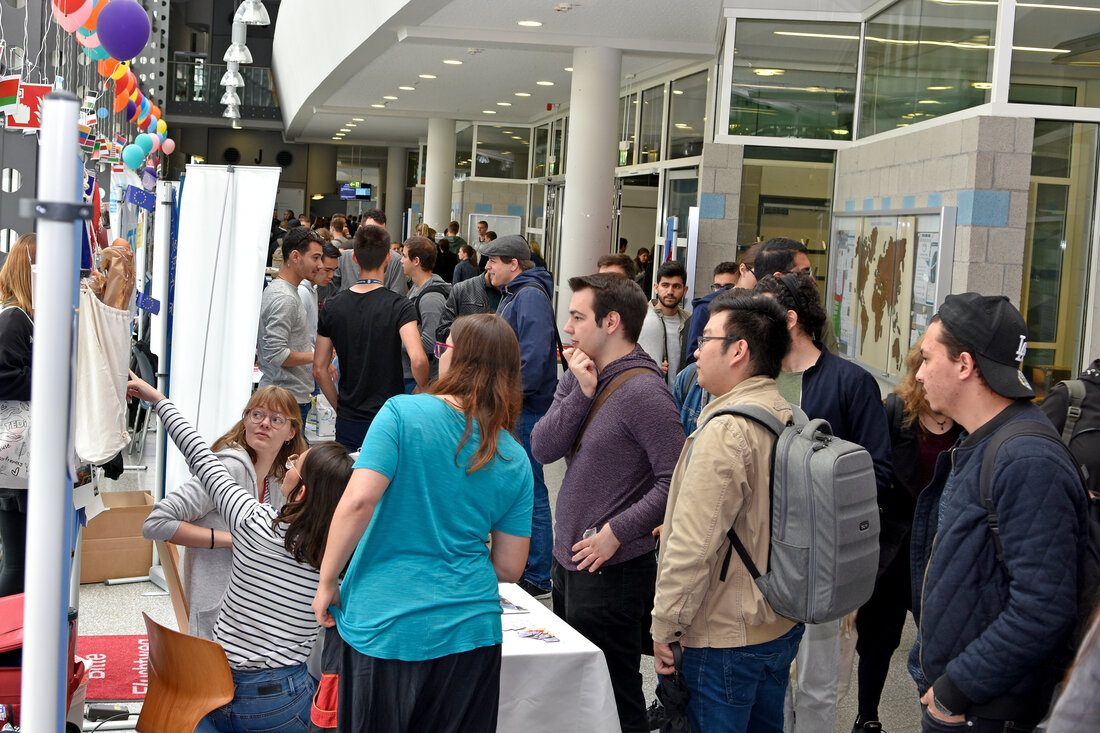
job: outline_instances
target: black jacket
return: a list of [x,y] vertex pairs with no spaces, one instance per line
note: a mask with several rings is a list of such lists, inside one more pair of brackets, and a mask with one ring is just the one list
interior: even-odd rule
[[0,400],[29,400],[31,395],[31,379],[33,323],[27,313],[18,307],[13,306],[0,309]]

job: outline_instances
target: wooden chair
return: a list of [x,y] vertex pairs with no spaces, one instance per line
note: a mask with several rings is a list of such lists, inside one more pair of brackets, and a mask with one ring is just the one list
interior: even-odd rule
[[173,631],[158,624],[143,613],[149,640],[148,673],[148,691],[135,729],[141,733],[193,733],[200,720],[208,713],[232,701],[234,694],[233,678],[222,646],[214,642]]
[[178,550],[175,544],[164,541],[156,540],[155,544],[176,618],[179,631],[186,634],[189,630],[189,605],[183,588],[179,571],[180,565],[180,559]]

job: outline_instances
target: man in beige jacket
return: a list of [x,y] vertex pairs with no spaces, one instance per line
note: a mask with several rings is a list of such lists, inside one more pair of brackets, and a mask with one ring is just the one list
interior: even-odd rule
[[774,380],[790,342],[786,327],[787,313],[773,299],[721,296],[710,303],[710,315],[696,352],[699,385],[718,396],[702,411],[698,428],[687,440],[672,479],[664,521],[652,625],[657,674],[673,672],[672,642],[683,646],[683,673],[691,695],[687,713],[695,731],[720,732],[748,731],[781,733],[783,726],[783,704],[790,671],[803,631],[803,625],[777,615],[766,601],[735,552],[722,581],[722,561],[731,545],[725,533],[732,525],[761,572],[766,572],[770,534],[770,461],[775,437],[764,427],[741,416],[723,415],[707,421],[714,412],[730,405],[754,405],[766,409],[785,423],[792,417],[789,403],[780,396]]

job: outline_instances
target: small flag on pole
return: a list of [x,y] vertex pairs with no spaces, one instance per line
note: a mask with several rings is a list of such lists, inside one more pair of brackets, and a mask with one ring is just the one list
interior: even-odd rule
[[18,94],[20,83],[20,79],[19,75],[8,76],[0,77],[0,113],[9,113],[13,112],[18,104]]
[[92,135],[91,127],[82,124],[78,126],[78,142],[81,149],[86,153],[91,153],[95,146],[95,141]]

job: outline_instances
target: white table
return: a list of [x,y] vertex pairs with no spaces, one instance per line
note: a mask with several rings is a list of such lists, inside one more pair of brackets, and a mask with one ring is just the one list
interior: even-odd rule
[[[500,594],[516,605],[528,610],[526,614],[504,614],[501,619],[504,626],[499,712],[497,730],[503,733],[560,733],[564,731],[598,731],[602,733],[619,733],[620,728],[609,675],[602,651],[539,602],[513,584],[499,584]],[[561,641],[552,642],[520,637],[518,632],[508,628],[520,625],[548,630]]]

